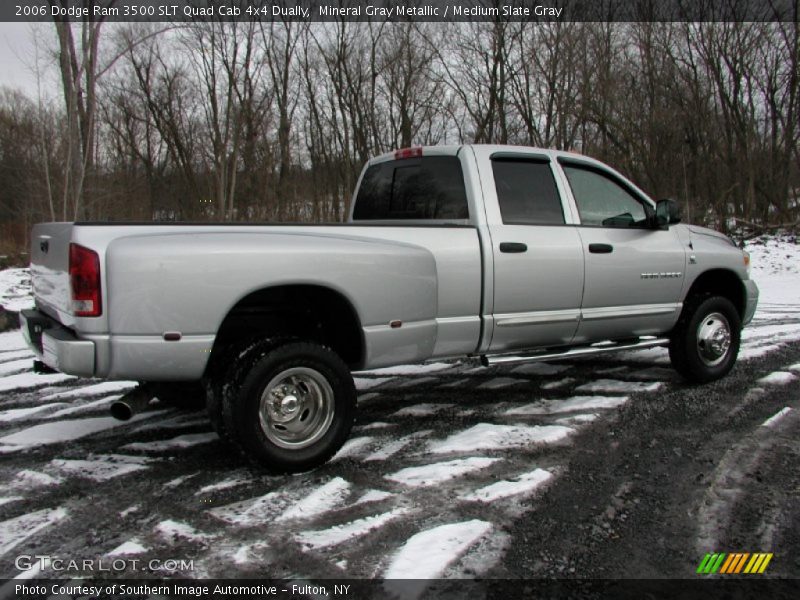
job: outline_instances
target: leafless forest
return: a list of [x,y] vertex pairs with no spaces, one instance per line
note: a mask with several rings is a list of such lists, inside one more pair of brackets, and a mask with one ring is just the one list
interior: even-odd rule
[[678,198],[690,220],[729,229],[742,222],[760,227],[797,223],[800,188],[800,25],[796,23],[517,23],[503,21],[467,24],[425,23],[258,23],[150,24],[52,23],[38,41],[42,67],[60,74],[61,90],[32,98],[12,89],[0,89],[0,254],[24,249],[29,224],[42,220],[132,220],[337,221],[343,218],[361,166],[370,156],[410,145],[485,142],[522,144],[576,150],[610,162],[654,196]]

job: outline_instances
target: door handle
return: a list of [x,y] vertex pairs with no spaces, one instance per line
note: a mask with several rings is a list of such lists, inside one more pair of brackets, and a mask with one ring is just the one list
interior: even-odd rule
[[499,245],[500,252],[505,253],[523,253],[527,251],[527,245],[523,243],[509,242],[504,242]]
[[599,243],[590,243],[589,246],[589,253],[596,253],[600,254],[609,253],[613,252],[613,246],[609,244]]

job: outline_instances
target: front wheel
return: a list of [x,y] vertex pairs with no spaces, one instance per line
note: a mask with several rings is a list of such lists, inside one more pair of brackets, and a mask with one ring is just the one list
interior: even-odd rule
[[356,415],[356,392],[348,368],[332,350],[318,344],[306,342],[292,342],[276,347],[266,347],[263,351],[244,356],[242,362],[234,367],[231,379],[224,387],[222,402],[222,414],[225,428],[236,445],[251,459],[276,472],[295,472],[308,470],[322,464],[334,455],[347,439]]
[[683,377],[692,382],[703,383],[716,380],[724,376],[733,368],[740,347],[741,320],[737,310],[729,299],[719,296],[694,297],[687,301],[682,315],[671,336],[669,352],[673,366]]

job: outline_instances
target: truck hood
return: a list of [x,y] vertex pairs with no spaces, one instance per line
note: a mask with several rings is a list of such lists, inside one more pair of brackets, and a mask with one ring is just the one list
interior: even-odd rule
[[734,246],[735,246],[734,242],[726,235],[715,230],[699,226],[693,225],[686,225],[686,227],[692,234],[699,235],[703,235],[716,238],[727,242]]

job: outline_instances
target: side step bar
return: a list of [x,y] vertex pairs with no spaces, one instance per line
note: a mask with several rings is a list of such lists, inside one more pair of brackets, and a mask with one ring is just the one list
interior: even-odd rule
[[631,342],[602,342],[588,346],[572,348],[561,351],[529,355],[481,355],[481,361],[484,366],[491,366],[503,364],[513,364],[544,361],[606,353],[625,350],[632,350],[669,345],[669,338],[652,338]]

